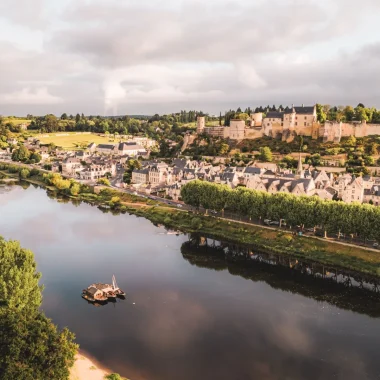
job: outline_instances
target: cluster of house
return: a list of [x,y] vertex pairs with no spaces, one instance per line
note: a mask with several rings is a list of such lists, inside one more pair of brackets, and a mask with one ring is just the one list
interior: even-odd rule
[[380,124],[368,124],[365,122],[355,122],[347,123],[326,121],[323,125],[317,121],[316,106],[303,106],[293,106],[282,111],[269,111],[264,118],[264,113],[251,113],[248,126],[244,120],[235,119],[230,121],[230,126],[226,127],[220,126],[206,127],[204,117],[198,117],[197,122],[197,134],[205,133],[211,136],[216,137],[229,138],[233,140],[252,139],[268,136],[275,138],[281,137],[283,141],[291,142],[297,136],[309,136],[315,139],[322,138],[324,142],[332,142],[339,143],[342,137],[348,137],[350,136],[361,137],[373,135],[380,135]]
[[103,157],[91,154],[87,152],[78,152],[71,156],[66,157],[62,162],[62,175],[78,178],[84,181],[94,181],[107,176],[115,178],[117,161],[111,158]]
[[222,164],[216,166],[209,163],[183,159],[174,159],[170,165],[164,162],[150,161],[145,162],[143,168],[132,172],[132,187],[137,190],[152,193],[165,191],[166,195],[175,200],[179,200],[181,187],[190,181],[197,179],[227,185],[232,188],[241,186],[274,194],[280,192],[290,193],[295,195],[316,196],[326,200],[340,199],[348,203],[354,202],[380,204],[380,179],[369,177],[356,177],[349,174],[341,174],[336,176],[323,170],[319,171],[310,167],[305,170],[300,160],[296,175],[289,170],[279,169],[275,163],[254,163],[246,167],[227,167]]

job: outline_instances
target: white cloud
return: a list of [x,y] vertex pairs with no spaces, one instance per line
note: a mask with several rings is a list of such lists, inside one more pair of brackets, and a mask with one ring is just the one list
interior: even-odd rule
[[34,89],[28,88],[24,88],[19,91],[14,92],[6,94],[0,94],[0,101],[5,104],[30,105],[40,105],[38,104],[48,105],[62,103],[63,99],[59,97],[51,95],[46,87],[41,87]]
[[[57,0],[53,2],[38,0],[31,10],[29,1],[15,2],[4,0],[0,5],[10,10],[1,14],[0,18],[6,19],[6,32],[0,40],[0,58],[2,113],[23,114],[29,113],[68,112],[103,113],[104,107],[114,109],[120,105],[129,113],[175,112],[179,109],[199,108],[212,113],[229,108],[259,105],[263,103],[281,104],[320,102],[334,104],[365,102],[370,105],[380,106],[378,67],[380,56],[380,31],[373,28],[373,33],[363,33],[365,17],[372,17],[379,8],[379,1],[363,0],[366,6],[356,7],[353,0],[305,0],[301,2],[290,0],[242,1],[215,0],[205,3],[199,0],[131,0],[127,2],[93,0],[89,1]],[[24,44],[25,30],[35,30]]]

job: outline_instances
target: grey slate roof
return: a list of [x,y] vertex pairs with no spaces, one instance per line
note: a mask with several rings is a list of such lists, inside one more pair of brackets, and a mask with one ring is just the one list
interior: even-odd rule
[[300,107],[294,107],[294,109],[297,114],[310,115],[314,113],[314,106],[306,106],[302,107],[302,106]]
[[261,169],[256,167],[246,167],[244,173],[251,174],[261,174]]
[[280,118],[282,119],[284,115],[284,112],[272,111],[271,111],[267,113],[266,118]]
[[110,149],[110,150],[114,149],[114,145],[108,144],[100,144],[99,143],[98,148],[103,149]]

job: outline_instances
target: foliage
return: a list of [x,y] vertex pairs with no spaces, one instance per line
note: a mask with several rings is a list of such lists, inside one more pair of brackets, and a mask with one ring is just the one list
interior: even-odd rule
[[271,150],[269,147],[264,147],[260,148],[260,157],[259,157],[261,161],[266,162],[271,162],[273,158]]
[[323,123],[325,122],[327,117],[326,113],[325,113],[322,105],[321,104],[317,104],[316,107],[317,116],[317,120],[321,123]]
[[19,171],[20,178],[25,179],[29,177],[30,175],[30,171],[28,169],[24,168],[22,169],[21,169],[20,173]]
[[191,223],[192,228],[196,229],[200,229],[202,225],[201,219],[197,217],[193,217],[195,218],[192,218]]
[[129,159],[126,163],[127,168],[126,169],[125,173],[123,175],[123,182],[129,184],[131,183],[132,175],[133,170],[137,169],[138,170],[142,168],[141,162],[139,160],[133,159]]
[[104,379],[109,380],[123,380],[123,379],[119,374],[115,373],[111,373],[111,374],[105,376]]
[[80,184],[76,183],[73,183],[71,186],[70,191],[71,195],[76,196],[80,193],[81,189],[81,188]]
[[6,241],[0,238],[0,260],[1,264],[0,283],[0,365],[1,379],[7,380],[20,379],[35,379],[39,380],[50,379],[69,379],[69,368],[73,365],[77,347],[74,343],[74,335],[66,329],[59,331],[39,310],[42,298],[41,289],[38,283],[40,276],[36,271],[36,266],[32,252],[21,248],[18,242]]
[[233,190],[225,186],[196,180],[188,183],[181,188],[181,197],[186,204],[199,208],[201,206],[206,209],[212,209],[219,211],[225,209],[249,218],[260,219],[269,218],[275,220],[285,219],[289,226],[303,225],[307,227],[314,227],[319,226],[329,233],[335,233],[339,231],[346,234],[353,234],[365,239],[371,239],[380,240],[380,230],[374,226],[380,225],[380,208],[365,204],[353,203],[349,204],[341,202],[321,200],[317,197],[299,196],[284,193],[270,194],[240,187]]
[[106,178],[102,178],[98,179],[97,183],[102,185],[109,186],[111,185],[109,180]]
[[30,157],[30,160],[34,160],[35,163],[39,163],[40,162],[42,158],[41,155],[35,152],[33,152]]
[[29,159],[31,155],[31,153],[25,146],[21,145],[20,147],[12,151],[12,160],[15,161],[21,161],[23,162]]

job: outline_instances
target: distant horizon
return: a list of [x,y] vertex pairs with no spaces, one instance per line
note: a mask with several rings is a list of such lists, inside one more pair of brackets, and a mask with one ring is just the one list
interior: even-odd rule
[[348,106],[357,107],[361,103],[367,108],[378,108],[375,106],[369,105],[359,101],[354,104],[335,104],[323,103],[317,102],[313,104],[305,103],[301,104],[295,103],[287,104],[283,103],[273,104],[274,103],[268,104],[269,103],[259,105],[251,106],[243,106],[231,107],[222,111],[214,112],[208,112],[202,109],[192,108],[183,108],[179,110],[172,112],[168,112],[158,113],[158,112],[147,114],[149,113],[123,113],[115,115],[107,114],[103,115],[98,113],[91,113],[87,114],[83,112],[79,111],[74,113],[65,111],[56,113],[50,112],[45,113],[41,114],[34,114],[30,112],[23,114],[15,115],[17,114],[1,114],[0,110],[0,117],[13,117],[22,118],[28,115],[32,115],[34,117],[43,117],[47,115],[51,114],[59,118],[65,113],[69,116],[72,115],[75,117],[76,113],[81,115],[83,113],[85,117],[96,117],[98,116],[108,118],[115,118],[128,116],[129,117],[137,116],[138,117],[152,117],[157,114],[162,115],[178,114],[182,111],[200,111],[209,116],[219,117],[220,112],[222,112],[222,118],[225,113],[231,110],[236,111],[240,107],[243,113],[246,108],[250,107],[253,112],[257,107],[273,107],[273,105],[277,108],[281,106],[290,108],[293,104],[296,107],[300,107],[303,105],[306,107],[311,106],[315,106],[316,104],[327,105],[333,107]]

